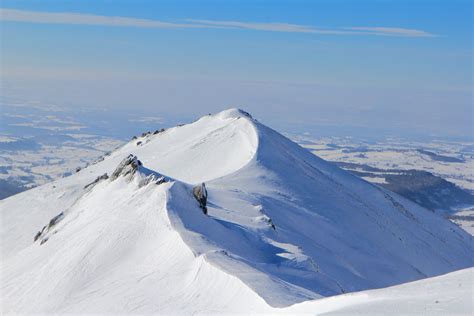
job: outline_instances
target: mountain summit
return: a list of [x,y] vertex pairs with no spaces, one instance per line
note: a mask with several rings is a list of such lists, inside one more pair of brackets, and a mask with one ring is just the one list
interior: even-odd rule
[[245,311],[245,306],[266,312],[271,307],[284,307],[300,302],[350,292],[391,286],[473,266],[472,237],[447,220],[397,195],[354,176],[319,158],[253,118],[246,111],[231,109],[212,115],[207,115],[190,124],[142,135],[90,166],[73,175],[0,201],[1,213],[1,294],[5,311],[46,313],[51,312],[218,312]]

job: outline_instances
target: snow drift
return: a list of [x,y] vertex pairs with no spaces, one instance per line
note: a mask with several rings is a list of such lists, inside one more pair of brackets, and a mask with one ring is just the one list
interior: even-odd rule
[[[459,270],[473,265],[472,237],[447,220],[396,195],[362,180],[322,160],[256,120],[244,111],[232,109],[213,115],[208,115],[191,124],[144,135],[76,174],[1,201],[1,307],[8,312],[207,312],[240,311],[267,312],[301,302],[356,291],[385,287]],[[192,188],[205,182],[207,201],[197,201]],[[311,310],[315,305],[303,303]]]

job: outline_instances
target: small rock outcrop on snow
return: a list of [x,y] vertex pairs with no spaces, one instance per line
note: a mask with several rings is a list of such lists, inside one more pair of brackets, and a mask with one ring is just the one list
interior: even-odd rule
[[274,230],[276,230],[276,226],[274,225],[273,221],[270,217],[266,215],[263,209],[262,205],[258,205],[254,208],[262,215],[257,217],[257,220],[265,223],[269,226]]
[[135,156],[131,154],[124,159],[123,159],[112,174],[110,178],[111,180],[112,181],[116,179],[121,176],[131,175],[135,174],[135,173],[142,164],[140,160]]
[[166,130],[163,128],[159,129],[158,131],[158,129],[153,132],[154,135],[164,132]]
[[200,183],[202,184],[196,185],[193,189],[193,195],[199,203],[200,208],[202,209],[204,214],[207,214],[207,192],[206,188],[205,183]]
[[140,160],[138,160],[137,156],[130,154],[125,158],[121,161],[115,170],[112,174],[110,178],[111,182],[115,180],[121,176],[127,176],[128,180],[131,180],[138,170],[140,175],[138,179],[138,186],[141,187],[153,182],[158,185],[169,181],[170,179],[156,172],[149,169],[145,168]]
[[51,231],[54,226],[61,221],[64,217],[64,212],[62,212],[52,218],[49,222],[45,227],[44,225],[40,232],[39,230],[37,233],[34,237],[34,242],[41,238],[40,246],[48,240],[49,236],[47,236],[47,233]]
[[102,174],[104,175],[99,176],[93,181],[85,186],[84,185],[84,189],[90,188],[94,186],[98,183],[103,180],[105,180],[109,178],[107,174],[107,173]]
[[139,185],[137,186],[142,187],[148,185],[148,184],[153,182],[157,185],[168,182],[170,180],[167,178],[157,173],[153,172],[143,177],[139,180]]

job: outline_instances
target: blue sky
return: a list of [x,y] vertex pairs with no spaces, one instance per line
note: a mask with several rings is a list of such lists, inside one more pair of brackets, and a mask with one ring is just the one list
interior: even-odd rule
[[342,131],[349,134],[425,135],[467,137],[472,135],[472,2],[459,0],[431,1],[351,1],[347,0],[319,1],[143,1],[15,1],[3,0],[1,17],[2,47],[2,95],[9,97],[23,97],[75,107],[85,106],[124,111],[128,109],[165,117],[181,117],[185,120],[232,106],[243,107],[275,128],[291,131]]

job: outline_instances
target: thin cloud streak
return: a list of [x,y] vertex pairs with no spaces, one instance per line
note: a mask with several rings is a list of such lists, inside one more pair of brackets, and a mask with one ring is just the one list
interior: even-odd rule
[[182,24],[172,23],[155,20],[123,17],[105,16],[88,14],[74,13],[59,13],[45,12],[27,11],[11,9],[0,9],[0,21],[2,21],[36,23],[59,24],[99,25],[110,26],[136,27],[155,28],[164,28],[168,29],[175,28],[182,28],[189,27],[188,24]]
[[435,35],[422,30],[410,29],[395,27],[348,27],[331,29],[325,28],[316,28],[309,26],[295,24],[277,23],[254,23],[250,22],[228,21],[200,20],[190,19],[188,21],[219,28],[231,28],[255,30],[265,31],[282,32],[307,33],[337,35],[365,35],[388,36],[417,37],[435,37]]
[[436,35],[421,30],[401,28],[395,27],[345,27],[344,29],[348,30],[357,31],[364,31],[379,35],[392,36],[418,37],[435,37]]
[[135,18],[97,15],[77,13],[70,13],[42,12],[0,8],[0,21],[7,22],[39,23],[52,24],[89,25],[97,25],[119,27],[136,27],[149,28],[172,29],[194,29],[201,28],[224,29],[237,29],[272,32],[301,33],[332,35],[361,35],[384,36],[417,37],[434,37],[435,35],[422,30],[409,29],[396,27],[353,27],[335,28],[331,29],[327,28],[318,28],[303,25],[283,23],[265,23],[230,21],[223,21],[187,19],[185,23],[178,23],[155,20]]
[[226,28],[237,29],[254,30],[263,31],[278,32],[301,33],[312,33],[334,35],[348,35],[360,33],[358,32],[341,30],[327,29],[317,29],[313,27],[295,24],[281,23],[260,23],[250,22],[228,21],[199,20],[194,19],[188,19],[187,21],[196,23],[202,25],[211,26],[217,28]]

